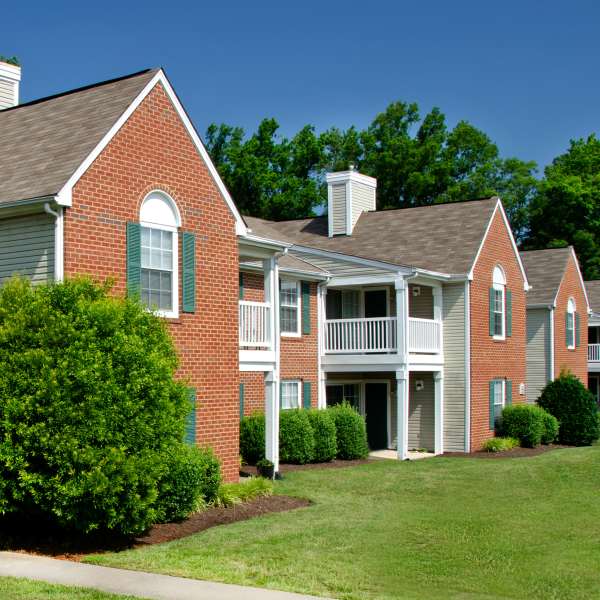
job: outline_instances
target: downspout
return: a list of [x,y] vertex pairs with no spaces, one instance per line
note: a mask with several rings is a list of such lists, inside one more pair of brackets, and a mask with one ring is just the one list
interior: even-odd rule
[[465,358],[465,434],[464,446],[466,454],[470,452],[470,440],[471,418],[470,412],[471,404],[471,367],[470,324],[470,283],[468,279],[465,282],[465,346],[464,350]]
[[55,217],[54,234],[54,259],[55,263],[54,274],[54,280],[58,282],[62,281],[64,278],[64,217],[63,208],[59,207],[57,211],[53,210],[50,203],[46,202],[44,205],[44,212],[54,217]]
[[554,361],[555,349],[554,345],[555,341],[555,331],[554,322],[555,312],[555,308],[556,307],[552,306],[549,311],[550,319],[550,341],[549,364],[549,381],[554,381]]

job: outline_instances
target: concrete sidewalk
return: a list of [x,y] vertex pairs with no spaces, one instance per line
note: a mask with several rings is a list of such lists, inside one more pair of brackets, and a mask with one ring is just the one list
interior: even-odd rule
[[22,577],[52,583],[91,588],[108,592],[150,599],[169,600],[314,600],[315,596],[310,596],[286,592],[240,586],[127,570],[92,565],[13,552],[0,552],[0,576]]

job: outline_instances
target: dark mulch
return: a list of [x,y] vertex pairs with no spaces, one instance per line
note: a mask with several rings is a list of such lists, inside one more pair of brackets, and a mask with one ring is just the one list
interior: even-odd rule
[[572,446],[553,444],[543,445],[534,448],[527,448],[519,447],[509,450],[501,452],[493,452],[479,451],[471,453],[447,452],[440,456],[447,457],[474,458],[491,459],[514,458],[524,458],[539,455],[551,451],[569,448],[572,448]]
[[[368,464],[379,459],[366,458],[368,459],[346,460],[334,460],[330,462],[322,463],[311,463],[302,465],[294,464],[286,464],[280,463],[279,469],[282,474],[293,471],[301,470],[324,469],[350,467],[360,465]],[[257,470],[255,466],[249,465],[244,465],[240,471],[240,477],[257,476]]]
[[60,530],[47,524],[28,520],[8,519],[0,522],[0,550],[20,551],[46,555],[69,560],[79,560],[86,554],[105,552],[112,552],[171,541],[200,532],[212,527],[244,520],[270,513],[292,510],[310,505],[310,500],[280,495],[262,497],[227,508],[210,508],[192,516],[188,519],[179,523],[161,524],[153,526],[147,535],[134,539],[121,537],[106,533],[86,536]]

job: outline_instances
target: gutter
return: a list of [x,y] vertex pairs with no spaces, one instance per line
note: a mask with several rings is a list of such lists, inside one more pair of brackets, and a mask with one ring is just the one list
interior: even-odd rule
[[43,206],[45,213],[55,217],[54,236],[54,259],[55,265],[54,276],[54,280],[58,282],[64,280],[64,217],[63,208],[59,206],[56,211],[52,209],[50,202],[45,202]]

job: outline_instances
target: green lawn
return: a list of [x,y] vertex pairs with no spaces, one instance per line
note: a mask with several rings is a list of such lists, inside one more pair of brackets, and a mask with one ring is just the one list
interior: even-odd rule
[[89,557],[87,562],[189,577],[355,599],[374,598],[536,598],[545,599],[600,598],[600,447],[556,451],[531,458],[493,460],[445,458],[408,462],[384,461],[352,468],[293,472],[277,485],[276,492],[309,497],[315,505],[288,513],[275,514],[210,530],[172,543],[117,553]]
[[123,600],[127,599],[134,600],[132,596],[123,596],[104,593],[88,589],[49,584],[26,579],[7,577],[0,577],[0,597],[3,600],[63,600]]

